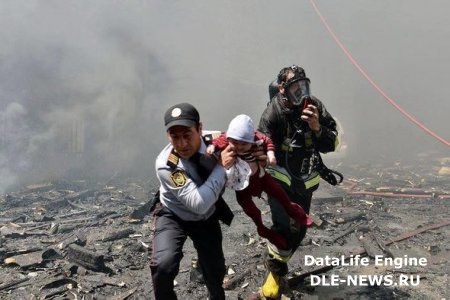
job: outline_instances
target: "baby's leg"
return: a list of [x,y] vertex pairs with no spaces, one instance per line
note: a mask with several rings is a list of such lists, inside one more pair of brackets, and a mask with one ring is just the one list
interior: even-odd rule
[[290,217],[295,220],[297,224],[311,226],[312,222],[311,218],[307,215],[302,207],[296,203],[291,200],[287,193],[278,182],[274,179],[267,173],[259,180],[262,180],[263,185],[261,185],[266,193],[274,198],[279,202],[280,202]]
[[258,208],[253,201],[250,193],[245,189],[242,191],[237,191],[236,194],[237,200],[240,205],[243,209],[246,214],[252,219],[255,224],[257,228],[257,232],[261,237],[266,238],[274,245],[281,249],[287,249],[288,247],[286,239],[274,231],[266,227],[263,223],[262,219],[261,212]]

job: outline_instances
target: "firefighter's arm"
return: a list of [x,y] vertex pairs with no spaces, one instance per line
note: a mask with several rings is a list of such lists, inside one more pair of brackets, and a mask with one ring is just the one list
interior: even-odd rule
[[320,152],[325,153],[334,151],[337,148],[338,144],[337,131],[332,130],[328,127],[324,125],[321,125],[320,130],[319,132],[315,133],[313,138],[315,142],[316,147]]
[[334,151],[337,147],[339,142],[338,135],[337,126],[335,121],[333,118],[327,111],[323,105],[321,105],[318,110],[319,114],[319,122],[320,126],[319,130],[314,132],[313,138],[316,146],[320,152],[325,153]]
[[260,119],[259,125],[258,128],[258,132],[262,133],[263,134],[273,141],[273,136],[275,132],[276,125],[275,118],[276,117],[272,110],[269,110],[269,106],[263,113]]

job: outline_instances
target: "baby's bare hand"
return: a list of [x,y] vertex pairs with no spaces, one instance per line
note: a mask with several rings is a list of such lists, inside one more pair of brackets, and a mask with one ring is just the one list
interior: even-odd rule
[[269,165],[274,166],[277,164],[277,161],[275,157],[271,157],[273,158],[269,158],[269,159],[268,162],[269,160]]
[[209,145],[206,150],[206,153],[210,155],[214,154],[215,148],[215,146],[213,145]]

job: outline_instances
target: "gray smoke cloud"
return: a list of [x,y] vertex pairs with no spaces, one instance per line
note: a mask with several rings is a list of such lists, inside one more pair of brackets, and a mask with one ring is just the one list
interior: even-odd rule
[[[235,115],[242,113],[250,115],[256,124],[268,100],[267,86],[282,67],[295,63],[304,66],[312,82],[312,92],[322,100],[345,129],[344,140],[348,152],[339,158],[354,161],[371,161],[412,157],[420,152],[448,152],[448,148],[437,142],[403,117],[375,91],[348,61],[325,30],[308,1],[283,1],[276,4],[271,1],[101,1],[15,1],[0,2],[0,131],[0,191],[27,182],[60,178],[107,177],[119,172],[132,175],[154,176],[153,166],[156,155],[166,142],[162,118],[165,109],[175,103],[188,101],[198,107],[205,128],[224,130]],[[448,115],[450,103],[445,97],[448,93],[450,50],[450,24],[445,12],[450,8],[450,3],[443,1],[365,1],[359,2],[347,1],[317,1],[318,6],[342,41],[378,84],[405,109],[448,140]]]

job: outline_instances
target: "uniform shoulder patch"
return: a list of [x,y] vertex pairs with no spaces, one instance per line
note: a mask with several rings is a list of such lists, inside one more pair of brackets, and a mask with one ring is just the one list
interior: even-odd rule
[[187,177],[185,172],[181,170],[177,170],[173,172],[172,172],[170,176],[173,183],[176,187],[181,187],[185,185],[187,181]]
[[172,168],[176,168],[176,167],[178,164],[179,158],[174,151],[172,151],[169,156],[167,161],[167,165],[171,167]]

